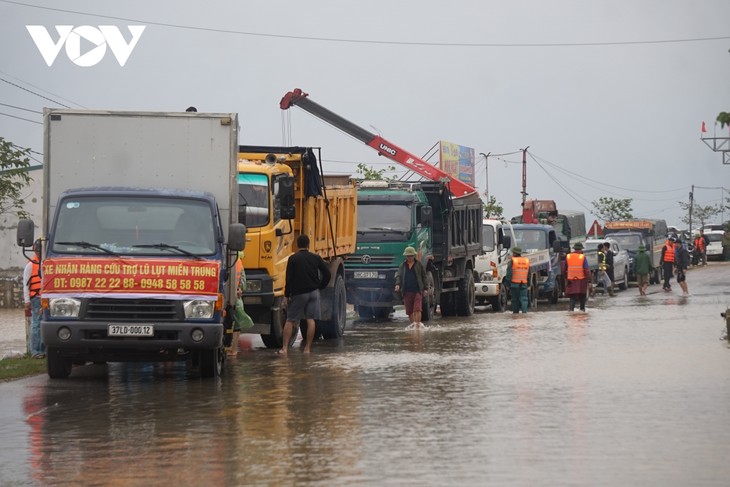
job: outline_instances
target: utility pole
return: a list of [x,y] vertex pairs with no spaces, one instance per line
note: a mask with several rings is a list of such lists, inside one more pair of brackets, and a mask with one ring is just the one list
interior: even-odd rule
[[522,202],[521,204],[524,211],[527,193],[526,190],[527,179],[526,172],[526,153],[529,145],[522,150],[522,193]]
[[691,237],[693,235],[692,230],[692,221],[693,205],[693,201],[694,185],[691,185],[691,190],[689,194],[689,233]]
[[488,158],[491,153],[492,152],[486,153],[488,154],[481,153],[479,154],[485,157],[485,196],[487,204],[489,204],[489,200],[488,181]]

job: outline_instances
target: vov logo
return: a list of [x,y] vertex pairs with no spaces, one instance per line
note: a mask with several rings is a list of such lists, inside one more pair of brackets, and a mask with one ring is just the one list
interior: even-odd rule
[[[66,55],[75,64],[82,67],[90,67],[96,65],[104,58],[108,46],[116,58],[120,66],[124,66],[144,31],[146,26],[127,26],[132,37],[128,44],[117,26],[104,25],[96,27],[85,25],[75,27],[70,25],[60,25],[54,26],[58,35],[58,40],[54,41],[45,27],[38,25],[28,25],[26,27],[46,63],[50,68],[56,59],[61,49],[65,46]],[[82,52],[82,39],[86,49]]]

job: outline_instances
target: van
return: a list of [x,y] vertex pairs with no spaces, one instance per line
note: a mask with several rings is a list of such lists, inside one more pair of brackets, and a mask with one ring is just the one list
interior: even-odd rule
[[705,231],[704,234],[708,239],[708,243],[706,251],[707,259],[710,260],[723,260],[723,248],[722,244],[724,237],[725,232],[718,230],[712,230],[710,231]]

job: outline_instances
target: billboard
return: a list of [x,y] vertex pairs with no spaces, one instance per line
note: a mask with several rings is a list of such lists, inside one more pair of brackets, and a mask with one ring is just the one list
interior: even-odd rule
[[475,187],[474,164],[475,166],[475,149],[468,147],[445,141],[440,141],[440,169],[454,178]]

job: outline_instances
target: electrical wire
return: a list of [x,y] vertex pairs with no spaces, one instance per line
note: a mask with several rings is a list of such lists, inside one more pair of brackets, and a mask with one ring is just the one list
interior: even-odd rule
[[0,77],[0,81],[2,81],[13,86],[44,99],[50,101],[55,104],[59,105],[66,108],[72,108],[68,106],[52,99],[47,97],[28,89],[21,86],[17,84]]
[[25,111],[38,114],[42,114],[42,112],[41,111],[29,109],[8,104],[2,103],[0,103],[0,106],[3,106],[23,111]]
[[392,45],[437,47],[479,47],[502,48],[568,47],[591,47],[637,45],[668,44],[729,40],[730,36],[717,36],[690,38],[626,41],[584,42],[549,43],[479,43],[455,42],[451,43],[443,42],[392,41],[360,39],[334,38],[263,33],[175,24],[93,13],[35,5],[11,0],[0,0],[3,3],[26,7],[58,12],[131,22],[164,27],[228,34],[270,38],[341,43],[382,45]]
[[70,100],[64,97],[44,89],[29,82],[21,79],[6,72],[0,70],[0,74],[2,74],[19,82],[32,87],[36,89],[46,93],[59,99],[64,100],[70,103],[82,108],[86,108],[86,107],[72,100]]
[[37,121],[21,117],[6,113],[0,111],[0,115],[2,115],[13,118],[37,124],[42,125],[42,122]]

